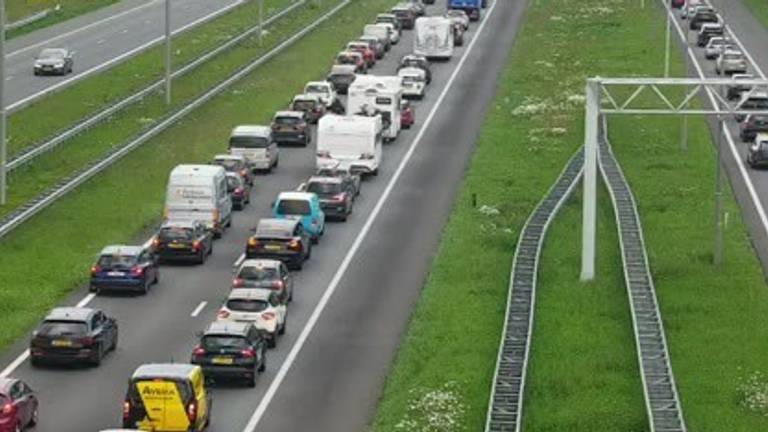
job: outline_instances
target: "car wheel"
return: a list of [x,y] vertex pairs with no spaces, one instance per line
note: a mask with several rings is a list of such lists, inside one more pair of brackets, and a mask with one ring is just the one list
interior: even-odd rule
[[279,163],[279,158],[276,158],[272,168],[277,168]]
[[213,253],[213,245],[212,242],[208,250],[208,254],[210,257]]
[[150,285],[152,285],[147,281],[145,281],[141,293],[143,295],[147,295],[150,289]]
[[372,176],[378,176],[378,172],[379,172],[378,168],[376,169],[371,172]]
[[89,285],[89,292],[96,292],[97,290],[97,288],[93,285]]
[[300,271],[303,269],[304,261],[299,261],[298,263],[293,266],[293,270]]
[[305,259],[305,260],[309,260],[311,258],[312,254],[312,249],[311,245],[308,249]]
[[38,368],[42,366],[42,362],[38,359],[34,358],[31,358],[30,361],[31,366],[34,368]]
[[277,335],[275,334],[276,335],[272,335],[272,337],[268,339],[267,344],[269,348],[275,348],[277,344]]
[[197,258],[197,264],[201,265],[204,264],[205,260],[205,254],[202,250],[199,252],[199,256]]
[[118,335],[119,334],[115,333],[110,350],[110,351],[114,351],[117,349],[118,343]]
[[102,349],[102,345],[100,344],[99,344],[96,349],[94,354],[90,360],[91,367],[92,366],[96,367],[100,366],[103,355]]
[[28,424],[28,426],[33,427],[37,425],[39,421],[39,408],[40,407],[36,406],[33,412],[30,420]]
[[286,333],[287,325],[287,315],[284,319],[283,325],[282,325],[278,331],[279,336],[280,335],[284,335]]
[[260,366],[259,364],[258,372],[264,372],[266,369],[266,352],[267,351],[263,350],[262,355],[262,360]]
[[319,242],[319,235],[317,236],[313,236],[311,239],[311,243],[314,244],[318,244]]
[[153,284],[158,284],[160,279],[159,270],[160,269],[156,269],[155,271],[155,275],[153,280]]
[[249,375],[251,376],[246,377],[246,386],[249,388],[254,388],[256,385],[256,374],[255,370]]

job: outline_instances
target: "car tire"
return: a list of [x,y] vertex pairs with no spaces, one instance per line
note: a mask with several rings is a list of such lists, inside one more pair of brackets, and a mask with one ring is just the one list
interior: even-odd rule
[[276,334],[274,335],[269,340],[268,338],[267,345],[270,348],[275,348],[277,345],[277,336]]
[[278,333],[279,335],[283,335],[286,333],[287,327],[287,315],[284,320],[283,325],[279,328]]
[[246,378],[246,387],[250,388],[254,388],[256,385],[256,378],[257,374],[255,370],[254,368],[254,370],[250,377]]
[[97,288],[93,285],[89,285],[89,292],[93,293],[97,291]]
[[208,250],[208,256],[211,256],[213,253],[213,244],[212,242]]
[[198,257],[197,258],[197,264],[200,265],[204,264],[205,262],[205,257],[206,257],[205,253],[201,250]]
[[319,243],[319,235],[315,236],[314,235],[311,239],[311,243],[315,245]]
[[372,176],[378,176],[379,171],[378,168],[374,170],[371,173]]
[[88,360],[91,366],[96,367],[100,366],[103,356],[102,346],[100,343],[97,348],[95,357],[94,357]]
[[276,158],[274,164],[273,164],[272,168],[277,168],[279,163],[279,158],[280,157]]
[[42,362],[40,360],[33,358],[31,360],[30,358],[30,363],[33,368],[39,368],[42,366]]
[[153,284],[158,284],[160,280],[159,269],[156,269],[155,274],[153,281]]
[[118,341],[119,337],[116,333],[111,345],[110,350],[111,351],[116,351],[118,345]]
[[265,371],[266,369],[266,352],[265,350],[262,354],[262,361],[257,370],[260,373]]
[[36,406],[33,412],[30,420],[27,426],[32,427],[36,426],[38,424],[39,420],[39,406]]
[[149,293],[151,284],[149,282],[145,281],[143,287],[143,288],[140,293],[142,294],[140,295],[146,295]]

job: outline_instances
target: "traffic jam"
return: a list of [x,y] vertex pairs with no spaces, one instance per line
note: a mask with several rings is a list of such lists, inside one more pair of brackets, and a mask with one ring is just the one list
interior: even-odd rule
[[[283,110],[275,112],[270,125],[235,124],[221,154],[214,155],[207,164],[181,164],[169,173],[161,225],[148,241],[141,245],[109,245],[101,249],[90,270],[89,290],[93,296],[124,294],[146,296],[163,281],[163,266],[202,266],[216,251],[218,240],[225,236],[237,214],[256,200],[270,202],[270,215],[256,220],[247,237],[242,239],[242,254],[234,265],[229,294],[222,300],[214,321],[195,335],[198,344],[189,347],[188,362],[141,364],[131,376],[115,378],[128,381],[120,422],[123,431],[201,431],[211,425],[213,398],[209,387],[223,383],[256,387],[258,375],[268,369],[269,350],[276,347],[288,329],[289,308],[302,289],[295,281],[295,272],[301,271],[328,230],[340,228],[351,217],[366,182],[376,181],[388,143],[396,142],[401,132],[418,123],[417,106],[429,91],[434,65],[449,62],[473,21],[480,21],[485,0],[451,0],[441,14],[429,16],[425,4],[434,4],[434,0],[416,0],[399,4],[366,25],[360,38],[348,42],[336,56],[325,81],[309,81]],[[63,364],[97,367],[117,350],[121,323],[102,309],[85,307],[59,307],[50,311],[33,333],[28,349],[31,367],[55,370]],[[0,377],[0,432],[21,431],[38,424],[40,404],[37,393],[23,379]],[[281,147],[304,148],[311,144],[316,148],[314,174],[293,188],[269,197],[254,194],[259,180],[280,169]],[[404,31],[414,31],[413,48],[400,57],[396,71],[377,71],[376,65],[398,44]]]

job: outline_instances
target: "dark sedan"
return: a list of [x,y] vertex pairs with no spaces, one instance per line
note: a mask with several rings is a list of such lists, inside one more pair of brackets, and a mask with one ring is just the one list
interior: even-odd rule
[[33,366],[38,366],[45,362],[86,363],[97,367],[107,353],[116,349],[118,338],[118,327],[115,319],[107,316],[100,310],[88,308],[69,307],[55,309],[48,315],[34,332],[30,345],[30,357]]
[[33,427],[37,424],[39,416],[38,414],[39,404],[36,393],[24,382],[18,379],[4,377],[0,377],[0,432],[19,432],[25,430],[29,427]]
[[750,142],[754,140],[758,133],[768,133],[768,115],[749,115],[739,124],[740,128],[740,137],[743,142]]
[[280,111],[275,114],[271,126],[273,140],[279,144],[298,144],[305,147],[311,140],[311,135],[308,127],[308,123],[304,112],[290,111]]
[[250,203],[250,198],[252,187],[244,179],[240,174],[231,172],[226,172],[227,184],[227,190],[231,197],[232,205],[234,210],[243,210],[246,205]]
[[204,263],[206,258],[213,253],[213,232],[206,227],[204,223],[200,222],[176,221],[169,221],[163,225],[153,240],[153,250],[161,262],[180,261],[192,261],[199,264]]
[[100,293],[106,290],[130,290],[145,294],[150,290],[150,286],[159,282],[159,267],[155,254],[141,246],[130,246],[118,245],[104,248],[101,252],[97,262],[91,269],[90,290]]
[[248,239],[245,251],[246,258],[250,259],[257,258],[275,259],[283,262],[290,268],[296,270],[302,269],[304,262],[311,257],[311,239],[299,221],[294,219],[275,219],[269,218],[260,220],[258,224],[254,229],[254,235]]
[[352,212],[355,195],[355,191],[351,188],[338,177],[326,177],[314,176],[300,187],[301,190],[314,193],[318,196],[320,202],[320,206],[328,219],[334,219],[342,221],[346,221],[348,217]]
[[254,387],[259,373],[264,371],[266,367],[266,359],[267,343],[262,333],[257,330],[252,323],[226,322],[214,322],[202,333],[199,343],[192,352],[191,363],[201,366],[206,379],[217,380],[221,379],[238,380],[244,381],[248,387]]

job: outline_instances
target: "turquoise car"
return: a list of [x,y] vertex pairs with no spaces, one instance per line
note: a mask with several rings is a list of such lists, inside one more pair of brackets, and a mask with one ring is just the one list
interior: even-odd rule
[[313,243],[317,243],[324,232],[325,224],[325,215],[320,206],[319,200],[316,194],[305,192],[283,192],[278,195],[272,206],[272,213],[275,218],[282,219],[296,219],[300,221],[304,229],[309,235]]

